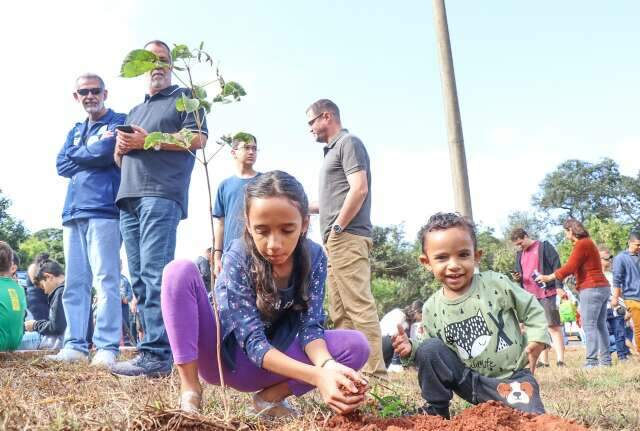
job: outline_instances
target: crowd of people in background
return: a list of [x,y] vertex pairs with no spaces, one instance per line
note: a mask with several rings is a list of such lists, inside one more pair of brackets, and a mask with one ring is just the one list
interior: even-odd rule
[[[287,399],[317,388],[326,404],[344,414],[362,405],[368,376],[380,376],[415,363],[425,406],[419,411],[448,418],[453,391],[473,404],[496,399],[527,412],[545,412],[534,370],[550,366],[549,351],[553,347],[556,367],[565,367],[566,325],[578,320],[586,350],[584,368],[612,365],[611,351],[623,362],[640,346],[640,232],[631,231],[627,249],[613,258],[606,248],[596,245],[580,221],[568,219],[562,227],[574,247],[564,266],[551,242],[534,239],[521,227],[510,234],[517,253],[511,275],[477,271],[480,258],[473,222],[457,214],[436,213],[420,231],[421,263],[443,286],[430,297],[392,310],[380,320],[371,288],[370,256],[372,247],[371,198],[372,179],[369,156],[362,141],[343,127],[338,106],[329,99],[320,99],[306,108],[307,125],[317,141],[324,145],[318,202],[310,202],[302,184],[287,172],[255,170],[259,139],[243,131],[233,137],[230,151],[235,174],[220,183],[214,200],[212,245],[193,261],[174,259],[177,225],[188,216],[188,191],[195,158],[189,152],[205,147],[208,136],[205,112],[188,113],[175,110],[177,100],[190,92],[171,83],[171,48],[157,39],[144,46],[163,63],[148,73],[148,94],[126,115],[105,108],[108,93],[102,78],[94,73],[77,77],[74,97],[88,115],[71,129],[55,161],[60,176],[70,179],[62,216],[65,267],[41,253],[29,267],[26,287],[15,283],[18,255],[0,240],[0,350],[54,350],[44,359],[57,362],[87,362],[121,376],[168,376],[175,367],[181,380],[180,408],[191,413],[201,410],[203,381],[253,393],[254,411],[278,417],[297,414]],[[151,131],[175,134],[184,129],[194,133],[189,149],[167,142],[144,151],[145,138]],[[319,214],[322,245],[307,238],[311,214]],[[121,274],[120,248],[124,244],[131,281]],[[118,361],[124,346],[135,346],[136,357]],[[325,286],[332,329],[326,329]],[[220,344],[223,358],[219,363],[215,345]],[[630,331],[635,338],[635,346],[627,340]],[[575,280],[575,289],[568,289],[569,279]]]

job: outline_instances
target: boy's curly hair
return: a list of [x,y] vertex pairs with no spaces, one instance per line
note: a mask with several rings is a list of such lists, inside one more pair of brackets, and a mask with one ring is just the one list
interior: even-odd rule
[[420,241],[423,253],[426,253],[425,245],[426,243],[426,236],[429,232],[449,229],[455,227],[460,227],[465,229],[469,232],[475,251],[477,248],[477,241],[475,229],[475,226],[472,220],[467,217],[463,216],[458,213],[448,213],[438,212],[430,217],[427,223],[420,230],[418,234],[418,240]]

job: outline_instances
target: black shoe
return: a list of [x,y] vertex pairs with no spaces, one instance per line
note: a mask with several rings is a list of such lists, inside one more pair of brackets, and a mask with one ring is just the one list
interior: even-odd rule
[[562,361],[557,361],[556,365],[558,366],[556,367],[566,367],[566,364]]
[[536,365],[537,368],[541,368],[550,367],[550,365],[542,362],[540,361],[538,361]]
[[430,404],[426,404],[420,407],[415,410],[414,414],[418,414],[434,416],[439,416],[445,419],[449,420],[450,416],[449,407],[438,408]]
[[151,353],[143,352],[132,359],[128,361],[118,362],[111,367],[111,372],[120,376],[133,377],[139,376],[156,377],[163,377],[171,374],[172,366],[171,360],[163,360]]

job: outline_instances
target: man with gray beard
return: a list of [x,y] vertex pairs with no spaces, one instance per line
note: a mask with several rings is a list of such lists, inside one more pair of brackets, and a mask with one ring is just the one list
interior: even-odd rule
[[77,78],[74,97],[88,114],[87,118],[73,127],[57,157],[57,172],[61,176],[69,179],[68,188],[62,216],[66,284],[61,298],[67,322],[63,347],[58,354],[47,356],[48,360],[67,362],[88,361],[88,332],[92,295],[92,287],[97,290],[96,326],[93,335],[93,342],[97,349],[91,364],[96,366],[109,367],[114,363],[119,351],[121,320],[119,289],[119,252],[121,241],[119,229],[119,211],[115,204],[115,199],[120,183],[120,171],[114,162],[112,155],[115,147],[115,127],[124,123],[126,116],[105,108],[104,103],[108,94],[103,81],[98,75],[87,73]]
[[176,102],[184,94],[190,96],[189,90],[171,84],[172,64],[171,49],[163,41],[155,40],[145,44],[145,49],[153,53],[163,64],[147,73],[148,91],[143,102],[133,108],[128,115],[126,122],[133,129],[131,133],[118,130],[114,158],[122,169],[122,180],[116,201],[120,211],[120,227],[127,255],[130,277],[144,334],[143,339],[138,342],[138,355],[131,360],[115,364],[111,370],[117,375],[157,377],[170,375],[172,367],[172,356],[160,305],[160,298],[163,268],[174,259],[177,228],[180,220],[187,218],[189,185],[195,158],[183,147],[169,143],[159,143],[151,150],[144,150],[145,137],[150,133],[159,132],[175,134],[184,129],[194,133],[189,149],[193,152],[207,144],[207,129],[204,109],[199,110],[200,131],[194,113],[176,111]]

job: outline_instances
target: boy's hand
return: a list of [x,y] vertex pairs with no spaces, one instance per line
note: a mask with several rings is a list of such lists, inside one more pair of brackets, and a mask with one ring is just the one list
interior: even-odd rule
[[411,354],[412,346],[402,324],[397,324],[398,333],[392,337],[392,344],[394,351],[400,355],[400,357],[406,357]]
[[528,343],[526,350],[528,357],[530,370],[533,375],[535,372],[537,362],[540,355],[547,347],[546,343],[542,343],[533,341]]

